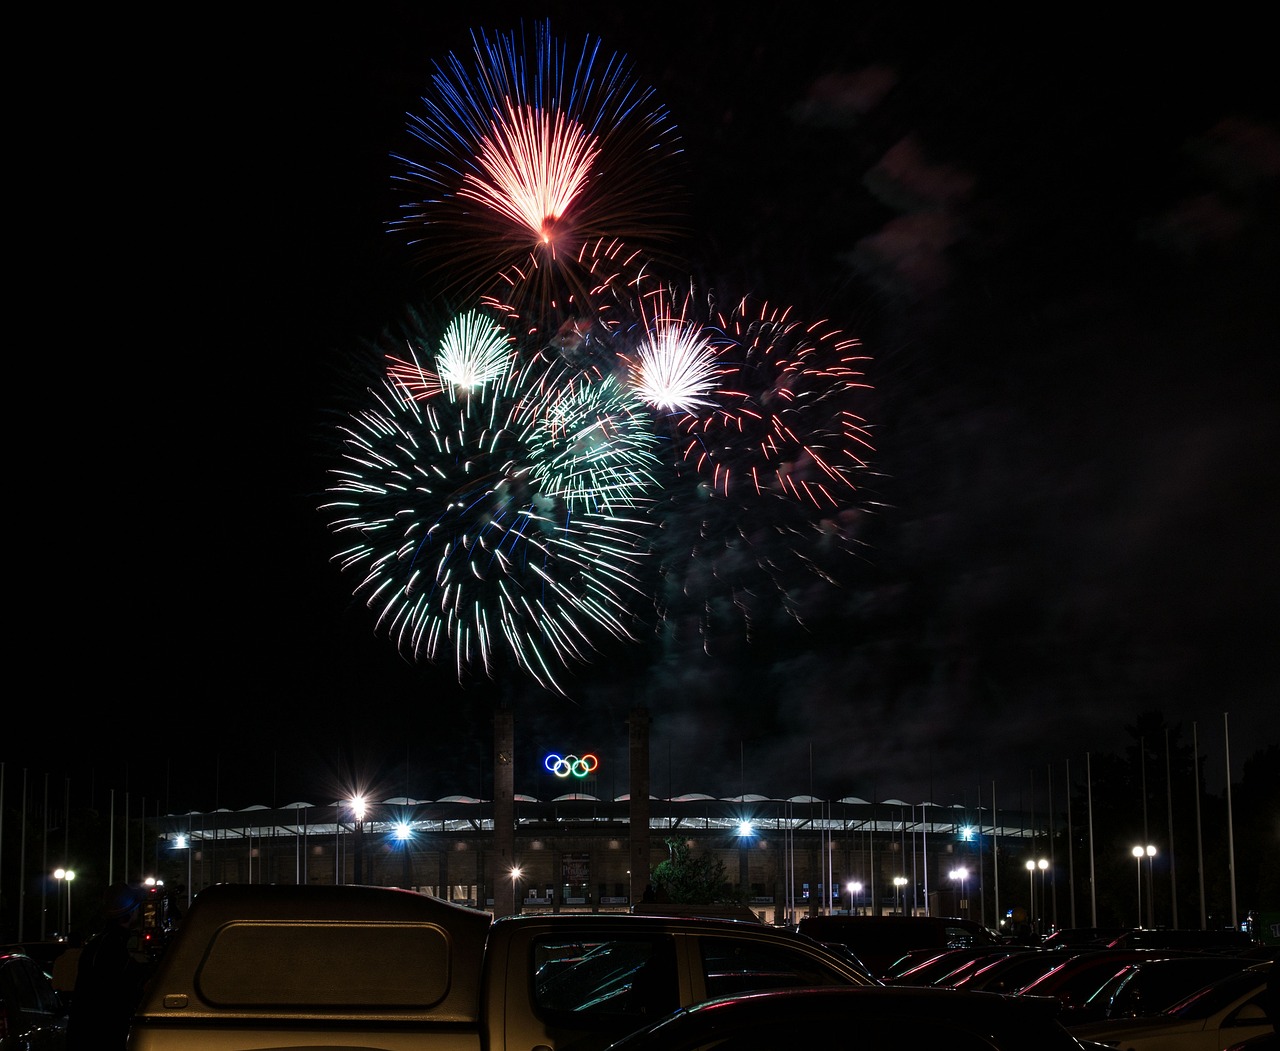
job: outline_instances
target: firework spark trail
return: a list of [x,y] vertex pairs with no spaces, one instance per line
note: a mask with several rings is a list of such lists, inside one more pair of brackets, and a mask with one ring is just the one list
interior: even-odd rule
[[599,39],[588,38],[575,58],[552,34],[548,21],[534,25],[532,45],[523,34],[473,33],[472,63],[452,54],[433,68],[430,93],[421,98],[422,112],[408,115],[408,132],[416,144],[414,151],[391,155],[400,170],[394,179],[410,196],[399,218],[389,223],[448,284],[444,289],[469,299],[491,294],[522,301],[529,310],[558,305],[584,291],[574,263],[581,246],[601,237],[618,238],[638,246],[658,246],[672,238],[683,195],[671,182],[681,145],[667,110],[658,104],[653,90],[636,82],[629,59],[616,54],[605,59]]

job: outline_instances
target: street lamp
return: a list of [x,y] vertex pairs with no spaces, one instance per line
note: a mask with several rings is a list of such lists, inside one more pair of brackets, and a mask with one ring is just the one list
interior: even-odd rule
[[510,871],[512,883],[513,907],[513,912],[519,914],[519,907],[518,882],[522,875],[522,869],[518,866],[513,866]]
[[1147,845],[1145,850],[1148,860],[1148,884],[1147,923],[1148,927],[1154,927],[1154,857],[1158,851],[1151,845]]
[[1036,862],[1041,874],[1041,888],[1040,903],[1041,911],[1047,914],[1041,918],[1040,930],[1042,934],[1047,919],[1047,915],[1049,911],[1046,904],[1047,898],[1046,872],[1049,865],[1048,861],[1043,858]]
[[967,901],[966,888],[967,879],[969,875],[969,870],[962,866],[952,870],[949,874],[950,879],[960,882],[960,887],[959,910],[963,916],[967,916],[968,905]]
[[363,885],[364,880],[363,865],[363,823],[367,809],[367,801],[363,795],[354,795],[350,801],[355,822],[354,835],[355,839],[354,848],[354,882],[358,885]]
[[1028,919],[1029,929],[1034,929],[1036,913],[1035,904],[1034,877],[1036,869],[1036,864],[1034,860],[1029,859],[1024,863],[1029,875],[1029,889],[1030,907]]
[[[74,871],[60,866],[53,874],[58,883],[58,896],[59,916],[58,921],[62,929],[64,937],[68,934],[71,924],[71,882],[75,877]],[[62,888],[65,881],[66,888],[66,904],[65,921],[61,910],[62,898]]]
[[896,876],[893,881],[899,900],[899,914],[905,914],[905,892],[903,889],[908,881],[904,876]]
[[[1153,859],[1158,850],[1151,844],[1144,847],[1140,845],[1135,845],[1131,852],[1137,863],[1137,928],[1143,928],[1142,913],[1142,860],[1144,856]],[[1150,901],[1147,908],[1151,909]]]
[[852,881],[847,884],[847,889],[849,893],[850,897],[849,915],[855,915],[855,894],[860,894],[862,888],[862,884],[856,881]]

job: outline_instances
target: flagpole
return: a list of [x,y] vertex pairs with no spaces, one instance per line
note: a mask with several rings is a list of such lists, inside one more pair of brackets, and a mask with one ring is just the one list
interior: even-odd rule
[[1228,714],[1224,712],[1224,739],[1226,767],[1228,836],[1231,916],[1233,930],[1238,928],[1237,916],[1236,873],[1234,850],[1232,806],[1232,796],[1231,792],[1232,778],[1230,759],[1228,719]]
[[1090,753],[1086,753],[1086,767],[1089,843],[1089,876],[1091,904],[1091,926],[1097,928],[1097,913],[1093,821],[1091,770],[1091,758]]
[[1069,758],[1065,761],[1067,790],[1067,839],[1068,869],[1069,902],[1070,908],[1070,925],[1073,929],[1077,926],[1076,917],[1074,871],[1074,831],[1072,822],[1070,762]]
[[991,798],[993,867],[994,885],[993,889],[996,924],[996,929],[1000,930],[999,859],[999,853],[998,816],[996,800],[996,782],[993,778]]
[[1197,850],[1197,865],[1199,889],[1200,929],[1207,930],[1207,920],[1201,822],[1201,791],[1200,760],[1198,749],[1198,731],[1197,724],[1193,722],[1194,777]]
[[19,861],[19,907],[17,931],[18,942],[25,941],[25,908],[26,886],[26,853],[27,831],[27,769],[24,767],[22,779],[22,816]]
[[1170,747],[1168,726],[1165,730],[1166,758],[1166,782],[1167,792],[1169,853],[1171,888],[1172,928],[1175,930],[1179,929],[1176,870],[1174,844],[1173,793],[1171,774]]

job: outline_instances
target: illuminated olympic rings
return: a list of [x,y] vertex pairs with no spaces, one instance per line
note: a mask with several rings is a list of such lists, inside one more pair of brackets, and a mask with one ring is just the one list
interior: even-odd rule
[[552,753],[545,758],[544,763],[545,768],[559,778],[564,778],[571,775],[578,778],[585,778],[599,767],[599,760],[594,754],[588,753],[580,757],[573,755],[562,756]]

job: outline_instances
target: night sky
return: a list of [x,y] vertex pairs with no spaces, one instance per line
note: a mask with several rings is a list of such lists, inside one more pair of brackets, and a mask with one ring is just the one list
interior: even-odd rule
[[[408,303],[430,298],[431,282],[387,225],[397,212],[390,154],[409,148],[404,118],[428,89],[431,62],[469,53],[472,28],[503,32],[543,15],[573,49],[589,34],[627,55],[681,132],[689,268],[859,338],[872,388],[858,408],[873,436],[857,554],[833,585],[797,581],[803,624],[767,603],[740,632],[679,630],[612,648],[566,677],[570,697],[508,682],[516,713],[517,791],[543,797],[557,790],[538,765],[545,751],[600,753],[599,795],[626,792],[627,712],[651,711],[653,792],[970,801],[995,785],[1004,802],[1084,768],[1086,754],[1122,752],[1141,713],[1160,712],[1208,756],[1211,787],[1221,789],[1226,712],[1233,767],[1277,739],[1280,398],[1277,394],[1280,108],[1266,30],[1243,15],[1207,25],[1084,26],[939,19],[915,4],[850,4],[839,13],[731,14],[728,5],[613,7],[380,3],[276,15],[225,15],[177,49],[86,76],[56,214],[72,226],[61,282],[76,319],[45,318],[45,340],[63,345],[59,384],[77,400],[83,433],[48,399],[49,426],[74,444],[89,493],[36,467],[28,509],[60,521],[18,659],[53,696],[88,696],[92,719],[26,753],[4,742],[6,764],[127,787],[175,809],[337,799],[355,772],[379,796],[488,795],[489,717],[502,688],[401,658],[339,571],[320,505],[335,456],[333,413],[352,363]],[[99,361],[88,385],[65,363],[79,354]],[[88,190],[101,219],[67,217]]]

